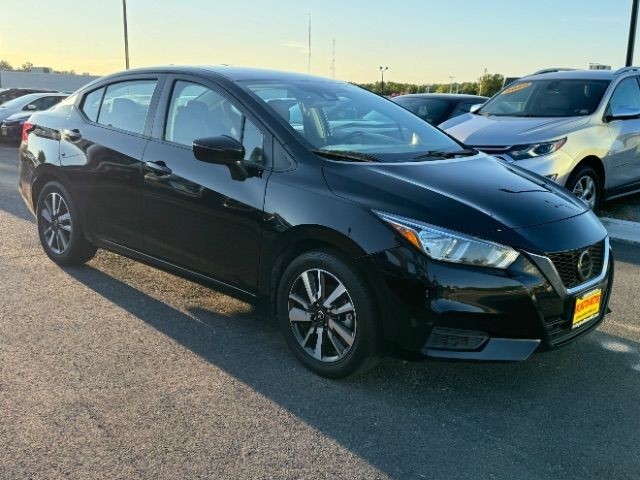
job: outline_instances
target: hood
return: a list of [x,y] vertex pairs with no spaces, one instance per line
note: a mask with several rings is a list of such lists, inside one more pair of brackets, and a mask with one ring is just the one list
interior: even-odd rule
[[323,168],[326,181],[334,194],[356,202],[369,208],[386,212],[474,235],[483,234],[490,237],[492,232],[528,227],[552,222],[579,215],[589,210],[586,204],[555,184],[525,170],[489,156],[482,154],[473,157],[425,162],[373,164],[326,161]]
[[544,117],[530,118],[491,116],[472,114],[465,114],[442,123],[439,127],[455,138],[465,144],[473,146],[507,146],[528,144],[555,140],[565,136],[570,132],[589,122],[589,116],[553,118]]
[[0,121],[1,121],[16,113],[21,110],[17,110],[14,108],[9,108],[1,106],[0,107]]

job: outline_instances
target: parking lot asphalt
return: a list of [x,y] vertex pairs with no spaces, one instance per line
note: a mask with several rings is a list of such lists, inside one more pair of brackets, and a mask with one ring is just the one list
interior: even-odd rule
[[34,221],[16,191],[17,154],[15,148],[0,148],[0,479],[182,478],[251,479],[349,478],[434,479],[637,479],[640,465],[640,248],[615,243],[616,282],[611,302],[613,312],[595,333],[560,350],[536,355],[522,363],[409,362],[391,357],[364,376],[338,381],[320,378],[302,368],[288,351],[267,311],[105,251],[84,267],[58,268],[40,251]]
[[597,212],[600,216],[605,217],[615,218],[628,221],[640,222],[640,193],[609,201],[599,208]]

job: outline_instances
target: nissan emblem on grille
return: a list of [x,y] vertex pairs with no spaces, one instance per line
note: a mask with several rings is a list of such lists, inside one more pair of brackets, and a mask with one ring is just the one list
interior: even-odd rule
[[593,261],[588,249],[582,252],[579,257],[577,267],[580,278],[584,281],[590,278],[593,272]]

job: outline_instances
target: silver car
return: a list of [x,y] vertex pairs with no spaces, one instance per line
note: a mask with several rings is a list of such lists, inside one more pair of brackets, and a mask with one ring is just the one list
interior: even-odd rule
[[446,121],[439,126],[464,144],[518,165],[553,180],[567,188],[593,208],[602,201],[635,192],[640,190],[640,68],[628,67],[616,71],[560,70],[548,71],[522,78],[506,87],[481,107],[473,108],[472,112]]

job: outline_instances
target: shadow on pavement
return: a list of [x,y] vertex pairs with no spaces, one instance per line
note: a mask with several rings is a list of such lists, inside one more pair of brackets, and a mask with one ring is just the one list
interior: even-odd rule
[[393,478],[474,478],[631,478],[640,468],[639,444],[640,351],[637,343],[598,332],[558,351],[535,355],[529,361],[515,364],[385,360],[379,367],[360,377],[338,381],[325,380],[307,371],[291,356],[266,310],[258,309],[229,316],[194,306],[184,313],[95,268],[88,266],[66,270],[72,277],[209,362],[222,369]]

